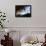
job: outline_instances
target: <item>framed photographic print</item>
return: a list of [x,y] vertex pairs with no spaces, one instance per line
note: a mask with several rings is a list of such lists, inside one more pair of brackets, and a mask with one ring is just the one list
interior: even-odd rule
[[32,10],[32,5],[16,5],[15,8],[15,17],[31,17],[32,15],[31,16]]

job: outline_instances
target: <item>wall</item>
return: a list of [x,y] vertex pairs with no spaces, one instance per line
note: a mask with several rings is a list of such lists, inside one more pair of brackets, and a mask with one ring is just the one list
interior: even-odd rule
[[[5,13],[6,11],[7,19],[9,20],[9,24],[7,21],[7,24],[4,26],[9,27],[46,27],[46,7],[45,3],[46,5],[46,0],[25,0],[27,1],[23,0],[18,0],[20,1],[16,0],[0,0],[0,10],[4,11]],[[32,17],[30,18],[16,18],[15,15],[15,5],[17,5],[18,4],[32,4]]]

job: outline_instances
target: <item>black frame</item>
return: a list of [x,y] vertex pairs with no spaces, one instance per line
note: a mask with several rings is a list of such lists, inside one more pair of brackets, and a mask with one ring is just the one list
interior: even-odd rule
[[[16,5],[15,8],[15,17],[32,17],[32,5]],[[30,6],[30,14],[28,14],[23,16],[19,15],[16,15],[17,10],[23,9],[23,8],[27,6]],[[19,7],[18,9],[16,8]]]

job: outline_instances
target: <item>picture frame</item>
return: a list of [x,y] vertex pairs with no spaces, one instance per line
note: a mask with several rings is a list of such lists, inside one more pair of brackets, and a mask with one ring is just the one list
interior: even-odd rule
[[15,8],[15,17],[32,17],[32,5],[16,5]]

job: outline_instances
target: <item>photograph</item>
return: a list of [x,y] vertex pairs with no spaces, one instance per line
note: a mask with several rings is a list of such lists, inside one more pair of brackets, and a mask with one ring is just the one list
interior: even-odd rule
[[16,5],[15,8],[15,17],[31,17],[32,15],[31,16],[32,10],[32,5]]

